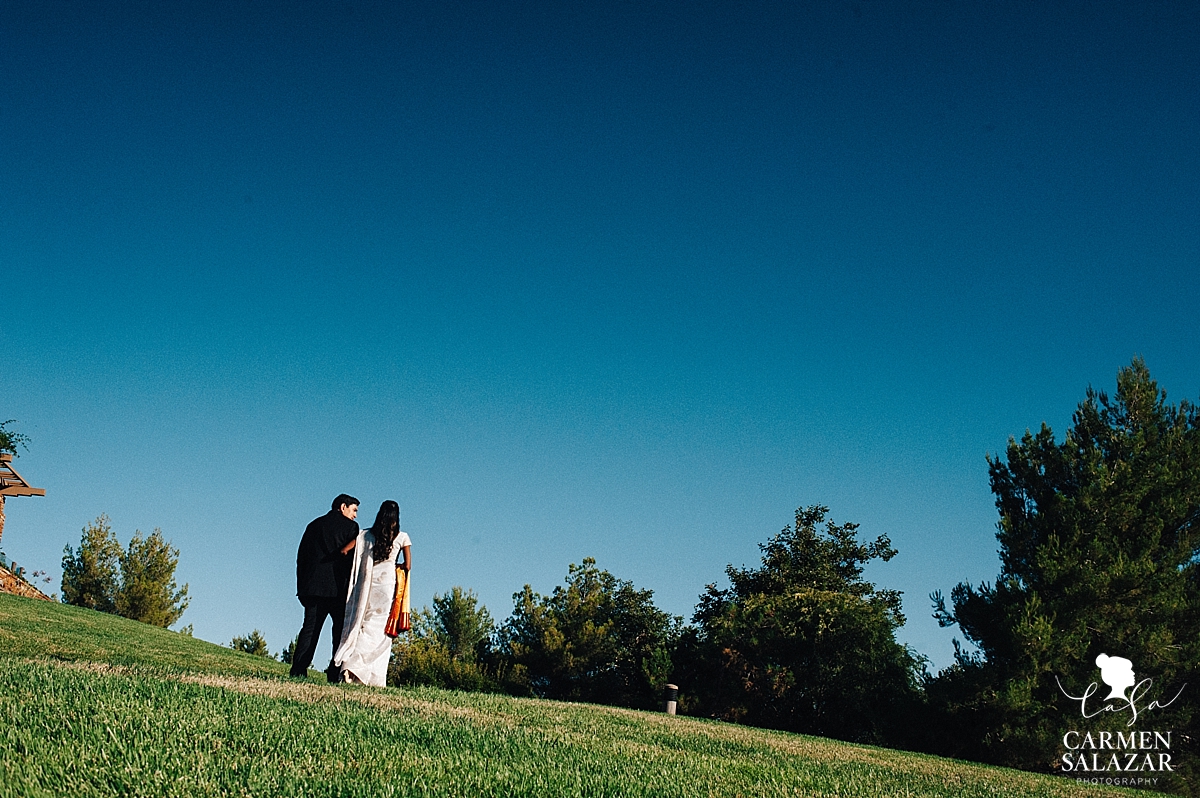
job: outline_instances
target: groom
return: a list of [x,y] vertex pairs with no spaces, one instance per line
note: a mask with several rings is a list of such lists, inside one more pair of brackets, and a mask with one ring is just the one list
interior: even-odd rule
[[[332,619],[333,650],[337,649],[342,635],[351,564],[349,552],[360,530],[355,519],[360,500],[342,493],[333,501],[331,511],[308,524],[299,546],[297,558],[297,595],[305,610],[303,624],[297,639],[290,672],[292,677],[305,677],[314,655],[326,616]],[[336,676],[327,670],[329,681],[336,681]]]

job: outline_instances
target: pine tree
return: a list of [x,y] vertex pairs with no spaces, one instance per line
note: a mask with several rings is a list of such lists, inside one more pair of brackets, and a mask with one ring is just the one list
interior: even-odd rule
[[116,537],[112,532],[108,517],[102,514],[94,521],[84,526],[78,551],[66,545],[62,562],[62,601],[68,604],[111,613],[116,611],[116,598],[119,586],[119,570],[122,551]]
[[143,539],[140,531],[136,531],[126,550],[120,557],[121,583],[115,598],[115,609],[117,614],[152,625],[168,628],[180,618],[188,605],[188,584],[179,589],[173,576],[178,563],[179,551],[164,540],[161,530],[156,528],[150,536]]
[[895,640],[895,630],[904,623],[899,592],[879,589],[863,577],[864,566],[875,558],[885,562],[897,554],[886,534],[863,544],[857,540],[858,524],[826,522],[826,507],[813,506],[796,510],[795,521],[763,545],[761,568],[726,568],[732,586],[722,590],[711,584],[701,597],[695,616],[696,627],[685,641],[683,687],[692,694],[689,714],[703,714],[746,723],[863,742],[906,745],[919,708],[919,681],[923,673],[923,661]]
[[[951,592],[951,609],[939,592],[934,594],[935,615],[944,626],[956,624],[978,652],[959,651],[956,665],[940,674],[929,690],[945,711],[946,752],[1036,770],[1053,770],[1064,730],[1080,717],[1066,705],[1059,684],[1084,685],[1095,679],[1097,656],[1103,653],[1131,659],[1140,678],[1152,678],[1155,689],[1172,695],[1184,682],[1200,686],[1200,418],[1193,403],[1169,404],[1140,358],[1119,371],[1115,396],[1089,389],[1061,443],[1048,426],[1008,443],[1005,457],[989,458],[990,480],[999,513],[1001,571],[994,584],[958,584]],[[1197,740],[1188,703],[1180,700],[1155,721]],[[1183,751],[1183,771],[1195,770],[1195,754]]]
[[469,663],[474,662],[485,650],[495,627],[494,621],[486,608],[478,604],[478,598],[473,591],[454,586],[448,594],[434,596],[431,623],[432,636],[445,646],[452,660]]

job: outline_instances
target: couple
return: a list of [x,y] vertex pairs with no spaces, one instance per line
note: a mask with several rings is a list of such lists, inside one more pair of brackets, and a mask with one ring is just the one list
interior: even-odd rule
[[383,501],[372,527],[360,531],[356,520],[359,500],[343,493],[333,500],[331,511],[310,523],[304,532],[297,555],[297,595],[305,610],[303,624],[297,639],[291,670],[292,677],[306,677],[326,617],[331,617],[334,655],[326,673],[329,680],[384,686],[394,630],[388,628],[400,576],[407,597],[407,579],[411,566],[411,545],[409,537],[399,529],[399,507],[395,501]]

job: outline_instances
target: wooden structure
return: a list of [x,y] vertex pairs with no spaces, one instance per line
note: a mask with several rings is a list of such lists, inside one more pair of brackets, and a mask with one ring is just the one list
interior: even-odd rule
[[12,466],[13,454],[0,452],[0,537],[2,537],[5,519],[4,512],[4,501],[11,496],[45,496],[45,490],[31,487]]

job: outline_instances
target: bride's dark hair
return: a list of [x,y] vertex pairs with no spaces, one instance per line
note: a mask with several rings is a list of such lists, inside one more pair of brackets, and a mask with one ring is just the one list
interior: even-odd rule
[[381,505],[371,529],[375,542],[373,546],[373,562],[378,563],[384,561],[390,556],[393,544],[399,532],[399,508],[397,502],[390,500],[385,500]]

